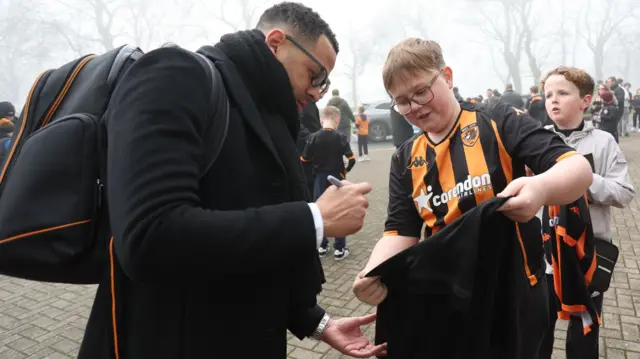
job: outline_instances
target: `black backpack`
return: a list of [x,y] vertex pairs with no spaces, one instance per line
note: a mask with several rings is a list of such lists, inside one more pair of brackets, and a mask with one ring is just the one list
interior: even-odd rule
[[[32,280],[76,284],[97,284],[105,276],[108,263],[108,248],[111,235],[106,199],[103,192],[106,176],[106,125],[104,115],[107,110],[112,93],[120,81],[126,81],[126,71],[144,53],[139,49],[127,45],[98,56],[88,55],[68,63],[57,69],[45,71],[36,80],[32,87],[21,115],[18,120],[13,143],[2,164],[0,175],[0,274]],[[204,56],[189,52],[199,59],[216,84],[212,94],[219,105],[205,135],[212,147],[205,152],[206,163],[213,163],[223,144],[228,124],[228,100],[219,72]]]

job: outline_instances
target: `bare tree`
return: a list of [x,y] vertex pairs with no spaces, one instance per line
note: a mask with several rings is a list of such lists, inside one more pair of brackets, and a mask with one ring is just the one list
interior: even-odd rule
[[[110,50],[116,48],[116,39],[122,35],[115,32],[115,21],[119,16],[119,10],[123,9],[125,3],[124,0],[54,0],[57,13],[66,14],[66,18],[60,15],[56,17],[47,16],[43,17],[43,22],[65,39],[68,46],[75,52],[84,53],[85,49],[92,48],[91,44],[98,44],[104,50]],[[87,28],[94,30],[87,33]]]
[[[228,26],[233,31],[239,31],[254,28],[258,15],[268,0],[236,0],[232,1],[224,0],[217,0],[213,1],[207,0],[200,0],[200,4],[205,8],[208,8],[210,3],[217,3],[217,7],[215,11],[210,11],[209,13],[220,22]],[[233,7],[237,7],[236,16],[230,16],[228,9]]]
[[[404,10],[404,14],[400,18],[401,24],[402,22],[403,31],[412,30],[415,32],[418,37],[425,39],[429,38],[428,19],[429,17],[428,12],[425,7],[427,3],[419,0],[409,0],[401,3],[402,10]],[[428,6],[433,6],[432,0]],[[395,3],[397,6],[398,2]]]
[[136,46],[146,49],[152,48],[153,44],[160,41],[164,32],[171,31],[166,24],[165,19],[168,13],[162,5],[160,0],[139,0],[127,4],[127,10],[129,22],[131,29],[125,29],[126,32]]
[[602,20],[598,22],[593,21],[597,16],[591,13],[592,5],[592,0],[587,0],[584,22],[585,27],[587,31],[581,33],[594,57],[595,72],[598,80],[603,79],[603,69],[605,49],[612,37],[623,23],[635,16],[635,11],[640,8],[640,4],[634,3],[629,6],[625,6],[618,1],[612,0],[598,0],[598,3],[604,4],[604,8],[602,12]]
[[[380,18],[373,18],[367,23],[358,23],[356,29],[354,24],[349,23],[348,42],[346,47],[350,54],[343,57],[350,59],[345,62],[346,72],[343,74],[350,79],[353,104],[355,105],[359,102],[358,79],[364,73],[366,66],[383,61],[389,48],[389,42],[388,31],[383,27],[373,26],[383,20]],[[363,27],[367,27],[368,31],[358,31]]]
[[[512,10],[514,13],[514,18],[519,18],[521,29],[521,36],[523,36],[523,48],[527,58],[529,67],[535,83],[541,80],[541,63],[545,61],[549,54],[549,47],[547,46],[544,50],[540,46],[536,46],[536,39],[534,38],[537,21],[532,12],[532,0],[518,0],[514,2],[511,2]],[[542,43],[546,44],[546,40]]]
[[521,92],[522,86],[522,79],[520,67],[523,45],[525,39],[524,32],[524,25],[514,6],[513,2],[508,0],[498,0],[502,7],[504,24],[500,24],[495,17],[487,14],[482,7],[479,12],[484,20],[481,26],[481,30],[490,38],[500,43],[501,47],[501,54],[507,68],[507,81],[511,80],[516,91]]
[[358,102],[358,79],[364,72],[365,67],[371,61],[374,50],[372,43],[361,38],[358,38],[352,30],[349,40],[348,47],[351,56],[346,64],[347,69],[345,74],[351,81],[352,102],[355,106]]
[[49,35],[43,32],[39,24],[33,16],[33,9],[40,5],[32,0],[9,0],[1,3],[0,10],[0,66],[0,100],[8,100],[18,104],[24,97],[23,89],[30,85],[43,62],[48,59],[53,49],[53,44]]

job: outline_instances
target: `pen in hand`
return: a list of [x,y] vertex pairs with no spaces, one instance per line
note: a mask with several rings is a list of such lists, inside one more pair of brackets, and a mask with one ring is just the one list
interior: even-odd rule
[[344,184],[339,180],[333,176],[329,175],[327,178],[327,179],[330,183],[338,188],[340,188],[344,186]]

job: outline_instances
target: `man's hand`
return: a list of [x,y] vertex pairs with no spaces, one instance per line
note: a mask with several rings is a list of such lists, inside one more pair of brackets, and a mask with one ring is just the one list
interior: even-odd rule
[[342,353],[357,358],[368,358],[372,356],[386,356],[386,351],[387,347],[386,343],[381,345],[375,346],[362,332],[360,327],[371,323],[376,319],[376,313],[365,316],[353,318],[330,319],[320,339]]
[[372,191],[372,186],[367,183],[352,184],[342,181],[346,184],[340,188],[331,185],[315,202],[321,213],[324,225],[324,235],[327,237],[343,237],[354,234],[362,228],[368,205],[368,200],[363,196]]
[[380,304],[386,297],[388,292],[386,286],[380,282],[379,277],[374,277],[366,278],[364,271],[358,274],[352,286],[353,292],[360,301],[374,306]]
[[501,207],[498,210],[503,212],[505,216],[515,221],[523,223],[528,221],[535,217],[538,212],[546,202],[546,191],[540,184],[538,177],[520,177],[509,184],[497,197],[502,197],[515,196],[510,199]]

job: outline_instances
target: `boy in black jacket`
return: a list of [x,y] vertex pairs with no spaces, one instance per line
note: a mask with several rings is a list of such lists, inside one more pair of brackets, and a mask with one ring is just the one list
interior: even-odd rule
[[[301,158],[302,162],[310,162],[313,167],[315,177],[314,198],[319,198],[330,185],[327,178],[330,175],[340,179],[346,178],[346,172],[349,172],[355,164],[355,158],[350,147],[348,140],[335,131],[340,121],[340,111],[335,106],[327,106],[322,110],[321,117],[321,121],[323,129],[311,135],[306,145]],[[342,260],[348,256],[349,251],[346,247],[346,237],[335,237],[335,249],[334,256],[336,260]],[[318,251],[321,257],[325,256],[329,249],[328,240],[325,236]],[[343,156],[347,158],[349,162],[345,173],[345,167]]]

